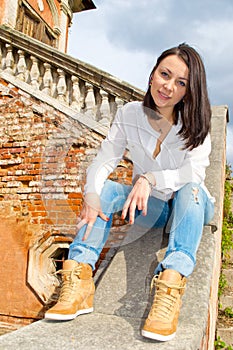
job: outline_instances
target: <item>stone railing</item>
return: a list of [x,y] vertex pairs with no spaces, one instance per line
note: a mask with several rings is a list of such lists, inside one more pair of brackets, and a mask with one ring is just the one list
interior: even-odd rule
[[109,126],[118,107],[129,101],[138,100],[142,100],[144,92],[90,65],[69,56],[47,45],[43,44],[16,31],[5,26],[0,26],[0,70],[5,72],[24,82],[31,85],[32,89],[41,91],[51,97],[56,99],[62,103],[104,125]]

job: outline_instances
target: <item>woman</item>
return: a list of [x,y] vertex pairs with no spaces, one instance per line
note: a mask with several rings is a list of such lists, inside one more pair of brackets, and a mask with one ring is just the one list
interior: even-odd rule
[[[150,312],[142,330],[142,336],[163,341],[170,340],[175,336],[181,302],[181,297],[184,292],[187,277],[192,273],[195,266],[197,250],[201,239],[203,226],[212,219],[214,208],[213,200],[204,184],[205,170],[209,163],[211,144],[209,135],[211,112],[207,91],[205,70],[199,54],[191,47],[185,44],[181,44],[162,53],[151,73],[148,88],[143,102],[129,102],[119,110],[106,138],[103,142],[100,151],[88,169],[85,190],[85,198],[78,225],[78,233],[70,247],[68,260],[64,264],[62,272],[63,280],[60,297],[57,304],[45,313],[45,318],[63,320],[72,319],[81,314],[93,311],[94,284],[92,277],[92,271],[109,234],[113,213],[121,211],[123,219],[128,219],[131,225],[136,219],[143,227],[165,227],[169,232],[169,242],[165,256],[156,269],[151,283],[157,287]],[[123,185],[106,179],[121,159],[127,147],[134,165],[132,186]]]

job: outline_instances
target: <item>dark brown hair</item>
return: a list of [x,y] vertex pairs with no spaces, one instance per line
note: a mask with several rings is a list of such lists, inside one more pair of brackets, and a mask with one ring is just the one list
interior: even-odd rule
[[178,134],[185,140],[185,148],[192,149],[202,144],[210,129],[211,109],[207,89],[205,68],[201,58],[195,49],[184,43],[181,43],[178,47],[174,47],[163,52],[159,57],[150,75],[149,80],[148,88],[143,101],[145,113],[148,114],[148,109],[151,110],[158,111],[151,94],[150,89],[150,83],[154,72],[163,59],[170,55],[176,55],[183,60],[189,69],[189,79],[185,96],[180,102],[176,104],[174,108],[175,112],[175,125],[178,121],[179,113],[182,121],[182,126]]

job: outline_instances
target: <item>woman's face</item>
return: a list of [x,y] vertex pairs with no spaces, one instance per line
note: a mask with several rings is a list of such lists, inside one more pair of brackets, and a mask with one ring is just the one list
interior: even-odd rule
[[152,77],[151,86],[151,94],[156,105],[160,113],[166,117],[170,119],[172,116],[174,110],[174,106],[183,99],[186,93],[188,82],[189,70],[187,66],[183,60],[176,55],[169,55],[160,62],[154,73]]

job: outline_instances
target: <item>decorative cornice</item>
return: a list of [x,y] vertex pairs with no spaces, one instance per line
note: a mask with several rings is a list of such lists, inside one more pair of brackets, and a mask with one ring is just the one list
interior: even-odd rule
[[54,26],[53,30],[56,35],[59,36],[62,32],[60,28],[56,26]]
[[[47,2],[51,11],[53,17],[54,23],[54,28],[53,28],[56,34],[59,34],[61,33],[61,31],[59,27],[60,25],[58,11],[56,6],[54,2],[54,0],[47,0]],[[59,29],[59,33],[58,32]]]
[[96,9],[96,7],[92,0],[68,0],[69,2],[70,7],[73,13],[83,11],[92,9]]
[[65,15],[69,16],[70,20],[72,19],[73,15],[73,13],[70,7],[67,3],[68,2],[63,2],[63,0],[62,0],[60,6],[61,11],[65,13]]

